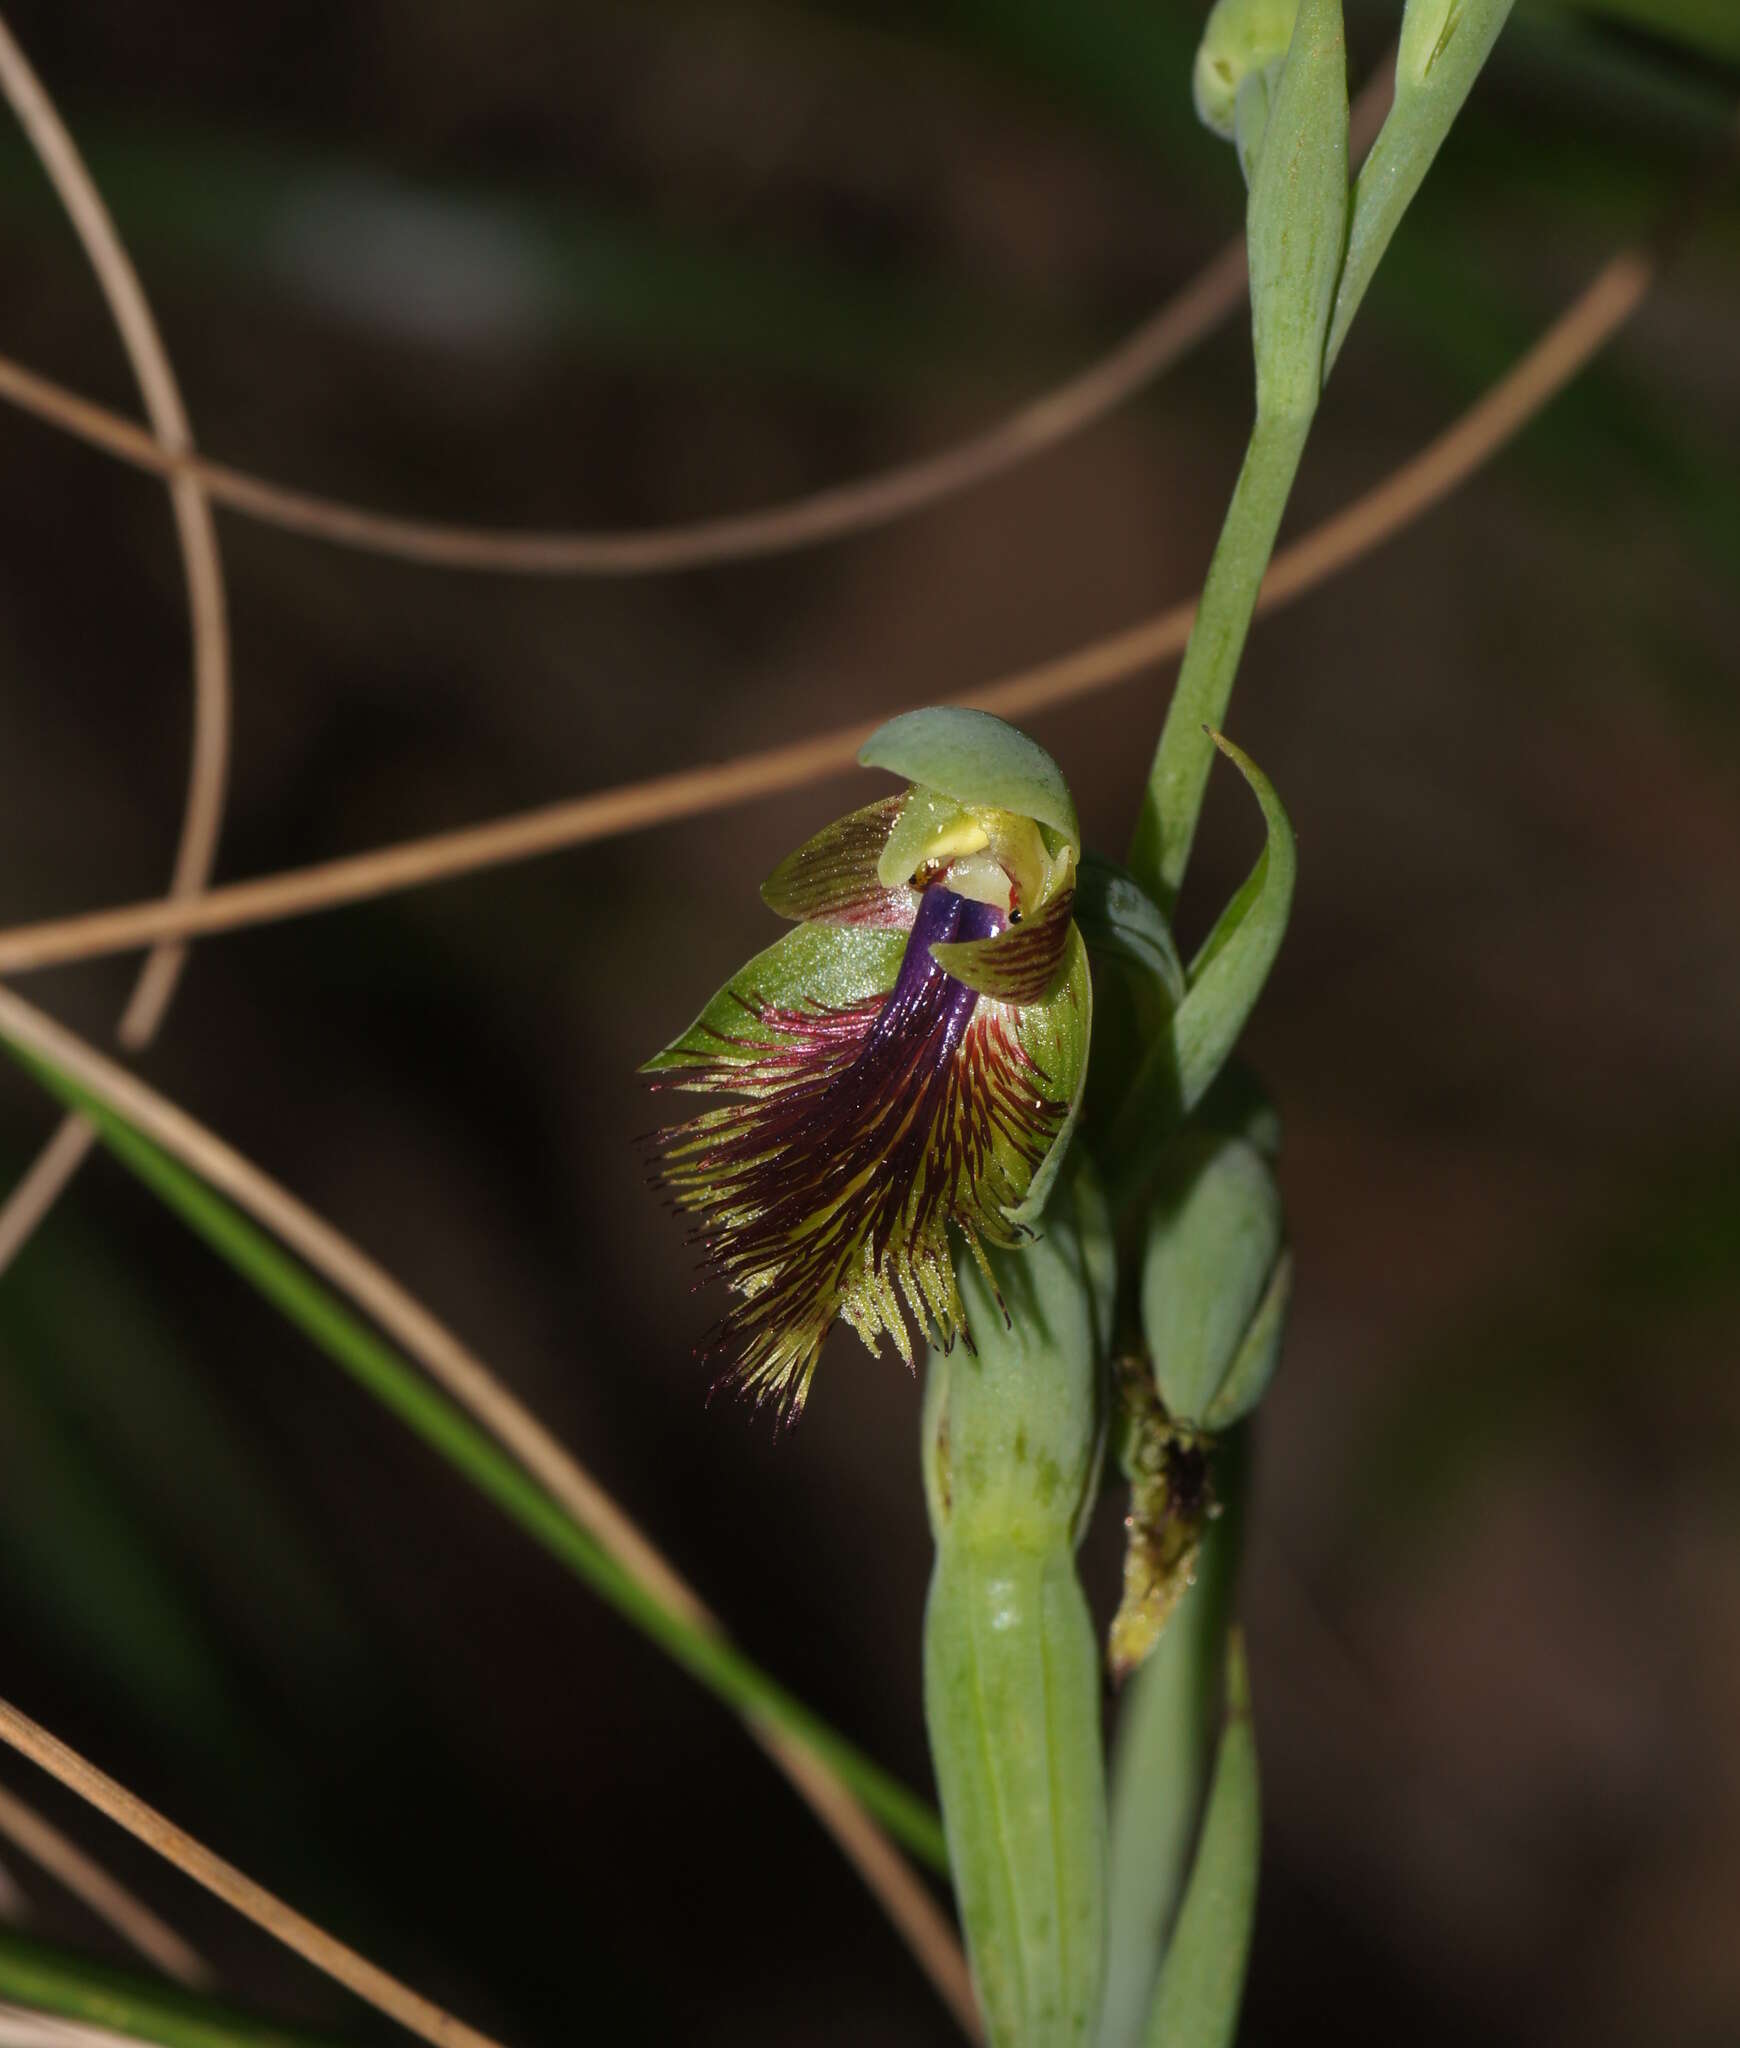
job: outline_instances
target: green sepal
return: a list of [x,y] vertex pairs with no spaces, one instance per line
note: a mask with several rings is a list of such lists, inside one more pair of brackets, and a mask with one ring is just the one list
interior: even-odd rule
[[1034,819],[1074,849],[1081,846],[1080,827],[1072,797],[1059,768],[1048,752],[1019,730],[989,713],[946,705],[906,713],[883,724],[864,745],[858,756],[861,765],[881,768],[968,805],[998,809]]
[[742,1046],[744,1058],[777,1044],[777,1035],[758,1023],[757,1012],[762,1004],[785,1008],[842,1007],[888,993],[896,981],[909,934],[902,930],[812,923],[800,924],[738,969],[676,1040],[643,1064],[643,1074],[713,1066]]
[[1271,92],[1251,175],[1246,218],[1258,415],[1309,418],[1320,392],[1326,339],[1346,248],[1349,207],[1346,64],[1340,0],[1302,0],[1290,44]]
[[1235,2039],[1255,1916],[1261,1845],[1258,1761],[1242,1635],[1235,1628],[1228,1646],[1225,1717],[1195,1858],[1149,2013],[1144,2048],[1230,2048]]
[[1039,1220],[1067,1154],[1080,1117],[1087,1079],[1094,999],[1087,948],[1073,923],[1066,937],[1064,959],[1051,994],[1042,1001],[1011,1008],[1008,1015],[1022,1049],[1044,1077],[1055,1101],[1067,1086],[1069,1109],[1059,1132],[1036,1171],[1023,1202],[1005,1212],[1012,1224],[1023,1228]]
[[1216,744],[1237,767],[1261,806],[1267,834],[1264,850],[1189,967],[1188,988],[1165,1033],[1153,1046],[1102,1144],[1099,1162],[1115,1207],[1128,1198],[1156,1163],[1167,1138],[1203,1099],[1230,1056],[1273,967],[1289,918],[1297,870],[1296,843],[1290,822],[1270,781],[1242,750],[1216,734]]

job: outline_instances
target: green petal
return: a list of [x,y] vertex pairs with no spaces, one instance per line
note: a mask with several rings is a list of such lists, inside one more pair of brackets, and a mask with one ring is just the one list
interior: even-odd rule
[[746,1057],[775,1043],[775,1035],[756,1021],[759,1006],[838,1008],[889,992],[897,978],[908,935],[904,930],[818,923],[801,924],[753,958],[718,991],[683,1034],[642,1066],[647,1073],[714,1065],[740,1045]]
[[1086,946],[1072,923],[1069,931],[1063,968],[1051,996],[1013,1011],[1017,1036],[1028,1057],[1047,1078],[1048,1092],[1053,1100],[1068,1099],[1069,1111],[1052,1147],[1036,1171],[1023,1202],[1005,1212],[1011,1224],[1025,1227],[1039,1218],[1061,1167],[1079,1118],[1087,1073],[1093,997]]
[[843,924],[910,925],[916,910],[916,892],[898,885],[905,878],[897,874],[893,886],[880,880],[880,862],[906,806],[904,798],[894,795],[833,821],[783,860],[762,885],[763,900],[777,915],[794,920],[821,920]]
[[[898,807],[898,818],[885,843],[878,866],[878,878],[889,888],[908,884],[918,866],[942,836],[952,829],[971,828],[970,816],[957,802],[935,789],[913,787],[903,796],[888,800]],[[985,843],[982,829],[974,834],[979,845]]]
[[1054,990],[1067,955],[1073,892],[1066,891],[1039,914],[986,939],[934,944],[931,956],[943,970],[979,994],[998,1001],[1025,1006],[1044,1001]]
[[988,713],[960,707],[932,707],[899,716],[880,727],[859,752],[861,765],[881,768],[967,804],[1004,810],[1039,821],[1076,849],[1082,844],[1074,802],[1057,764],[1046,751],[1020,731]]

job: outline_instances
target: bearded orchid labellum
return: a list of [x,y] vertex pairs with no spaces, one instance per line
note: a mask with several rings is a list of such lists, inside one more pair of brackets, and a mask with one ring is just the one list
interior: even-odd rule
[[1069,1143],[1085,1080],[1092,997],[1085,948],[1071,916],[1080,836],[1073,803],[1056,765],[1034,742],[990,715],[954,708],[906,714],[877,731],[859,759],[903,777],[909,786],[831,824],[785,860],[762,887],[765,901],[795,928],[748,963],[646,1069],[659,1084],[729,1099],[657,1134],[664,1185],[698,1220],[695,1238],[736,1298],[704,1347],[751,1396],[795,1415],[806,1398],[824,1338],[837,1319],[849,1323],[874,1353],[885,1335],[911,1366],[913,1325],[945,1348],[967,1333],[955,1263],[957,1236],[992,1287],[988,1248],[1012,1248],[1031,1235]]

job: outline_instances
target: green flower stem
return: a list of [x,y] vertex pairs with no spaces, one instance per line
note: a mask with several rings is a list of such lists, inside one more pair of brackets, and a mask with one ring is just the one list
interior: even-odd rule
[[497,1507],[707,1688],[749,1720],[779,1729],[825,1761],[907,1851],[941,1873],[950,1867],[940,1821],[927,1805],[794,1698],[731,1644],[667,1609],[457,1407],[249,1220],[117,1114],[56,1070],[11,1045],[9,1050],[50,1092],[88,1116],[113,1154],[290,1321]]
[[1032,1552],[945,1541],[939,1544],[924,1616],[925,1697],[934,1768],[943,1793],[959,1905],[989,2040],[995,2048],[1063,2048],[1091,2042],[1099,2008],[1105,1937],[1105,1797],[1101,1756],[1099,1647],[1069,1542]]
[[1099,1368],[1112,1309],[1116,1268],[1103,1201],[1079,1173],[1052,1204],[1044,1234],[1024,1251],[995,1254],[996,1290],[976,1266],[961,1274],[974,1349],[932,1350],[924,1413],[924,1474],[936,1556],[924,1621],[925,1715],[949,1841],[957,1900],[990,2048],[1090,2048],[1098,2022],[1104,1975],[1107,1858],[1099,1647],[1074,1558],[1095,1495],[1104,1437]]
[[80,1957],[67,1955],[0,1929],[0,1999],[56,2017],[101,2028],[164,2048],[316,2048],[311,2039],[267,2026],[200,1997],[168,1989]]
[[1153,761],[1130,859],[1131,870],[1169,916],[1176,901],[1188,861],[1215,750],[1206,728],[1223,723],[1257,598],[1314,416],[1314,409],[1257,419],[1206,580],[1193,629]]

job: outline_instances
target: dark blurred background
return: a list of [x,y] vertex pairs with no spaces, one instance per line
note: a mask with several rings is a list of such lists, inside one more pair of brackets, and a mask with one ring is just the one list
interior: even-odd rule
[[[1712,2044],[1740,2039],[1740,437],[1740,203],[1729,193],[1596,368],[1446,507],[1254,634],[1231,724],[1289,800],[1302,843],[1299,906],[1250,1048],[1281,1103],[1300,1280],[1286,1366],[1266,1408],[1247,1592],[1269,1824],[1247,2040]],[[948,443],[1102,350],[1237,230],[1243,188],[1188,110],[1194,0],[939,0],[939,4],[75,5],[11,9],[145,276],[204,448],[244,467],[396,509],[514,524],[644,524],[757,505]],[[947,2043],[952,2032],[856,1879],[731,1719],[440,1467],[101,1158],[0,1287],[0,1689],[374,1957],[513,2041]],[[800,796],[199,948],[148,1075],[359,1239],[497,1365],[674,1555],[755,1655],[881,1758],[926,1785],[917,1640],[928,1563],[911,1382],[839,1340],[795,1434],[704,1397],[684,1236],[642,1182],[637,1066],[772,929],[755,884],[785,849],[867,793],[848,778]],[[398,567],[219,515],[234,627],[237,741],[220,872],[237,878],[475,819],[962,690],[1132,621],[1196,587],[1238,462],[1250,399],[1242,316],[1148,395],[1047,458],[897,527],[789,558],[641,582],[535,582]],[[1290,526],[1332,510],[1435,434],[1692,175],[1740,91],[1740,19],[1720,0],[1631,0],[1600,17],[1523,4],[1379,278],[1322,411]],[[187,627],[163,488],[9,414],[0,418],[0,924],[156,893],[169,873],[189,736]],[[1,349],[131,413],[137,397],[86,265],[16,127],[0,123]],[[364,2041],[384,2027],[4,1758],[0,1778],[43,1803],[211,1954],[241,2001]],[[1075,785],[1091,844],[1122,849],[1170,671],[1032,721]],[[1198,933],[1255,850],[1249,809],[1217,787],[1183,925]],[[28,985],[78,1028],[107,1035],[132,966],[111,962]],[[0,1846],[44,1936],[110,1954],[103,1930]],[[25,1080],[0,1078],[0,1163],[20,1170],[52,1120]],[[1120,1504],[1108,1498],[1085,1567],[1110,1605]],[[1393,7],[1350,13],[1356,78],[1384,46]]]

